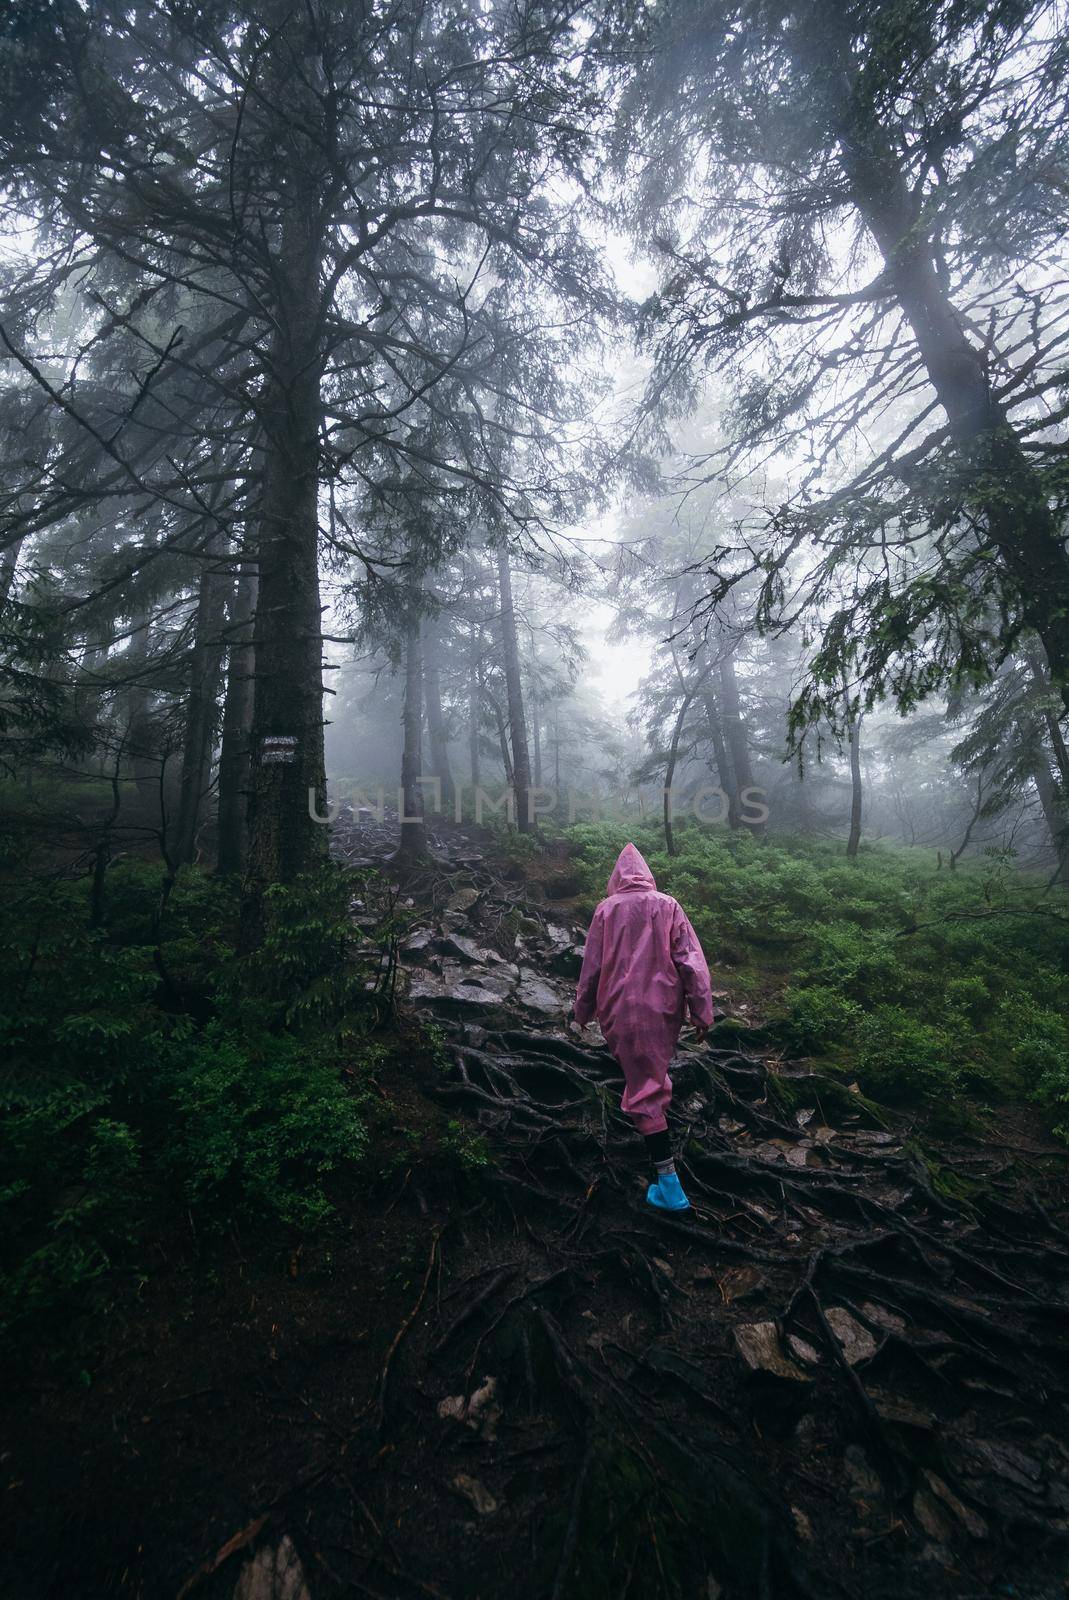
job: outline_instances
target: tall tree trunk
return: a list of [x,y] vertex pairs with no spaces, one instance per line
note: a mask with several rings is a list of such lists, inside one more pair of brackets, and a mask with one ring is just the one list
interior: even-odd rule
[[860,753],[860,732],[861,720],[860,716],[849,722],[849,757],[851,780],[851,806],[850,823],[846,854],[849,860],[857,857],[861,836],[863,795]]
[[12,589],[18,562],[25,536],[23,533],[7,546],[0,557],[0,607],[6,604]]
[[478,636],[476,626],[472,624],[469,631],[468,696],[468,735],[471,784],[474,789],[480,786],[480,697]]
[[532,699],[533,762],[533,779],[535,788],[540,788],[542,783],[542,761],[540,715],[540,706],[538,696],[534,693]]
[[1042,640],[1064,705],[1069,712],[1069,558],[1045,489],[993,390],[985,354],[968,339],[958,313],[939,277],[932,242],[889,136],[874,114],[869,89],[859,84],[851,45],[837,7],[826,4],[799,9],[811,69],[826,95],[839,138],[842,162],[856,207],[880,249],[901,310],[912,328],[925,368],[965,463],[1009,590],[1016,597],[1021,618]]
[[1041,752],[1037,752],[1037,758],[1033,765],[1033,775],[1051,843],[1057,862],[1055,881],[1063,885],[1069,883],[1069,809],[1066,805],[1064,795],[1054,781],[1049,767]]
[[496,697],[485,691],[493,714],[498,734],[499,746],[507,787],[514,790],[514,781],[512,761],[508,743],[508,729],[506,719]]
[[734,829],[739,823],[739,805],[737,787],[725,739],[719,710],[714,696],[708,689],[702,696],[712,744],[719,786],[728,801],[727,822]]
[[969,845],[975,827],[980,818],[984,802],[984,780],[983,771],[977,773],[977,786],[971,814],[960,843],[956,850],[950,850],[948,864],[950,872],[956,870],[957,861],[963,854]]
[[406,862],[419,862],[428,856],[427,837],[422,789],[418,781],[422,768],[421,732],[422,728],[423,670],[421,643],[421,621],[418,609],[413,603],[406,623],[405,638],[405,675],[402,720],[403,740],[401,770],[402,813],[398,857]]
[[[1063,793],[1069,794],[1069,752],[1056,710],[1047,699],[1042,707],[1042,714],[1059,778],[1059,787]],[[1050,672],[1041,647],[1033,641],[1029,644],[1024,653],[1034,683],[1046,696],[1050,696],[1053,689]]]
[[253,563],[244,562],[231,603],[227,673],[218,779],[218,841],[217,864],[220,874],[237,874],[244,870],[248,841],[247,828],[255,681],[255,651],[252,628],[259,580]]
[[203,801],[208,789],[217,715],[217,701],[225,643],[222,626],[231,581],[214,567],[224,545],[218,535],[209,545],[200,579],[181,771],[181,781],[174,853],[177,864],[190,863],[194,859],[197,831],[203,812]]
[[[742,793],[754,786],[750,759],[747,728],[743,717],[732,653],[725,648],[719,667],[721,720],[730,754],[736,789],[737,822],[741,824]],[[764,831],[762,826],[754,825],[754,832]]]
[[521,832],[529,832],[534,824],[530,814],[531,769],[520,672],[517,631],[510,572],[507,551],[502,546],[497,553],[497,565],[500,593],[502,650],[507,692],[509,730],[512,752],[513,785],[515,796],[517,829]]
[[426,698],[427,726],[431,757],[431,775],[440,781],[442,810],[446,816],[452,815],[455,802],[455,787],[451,769],[447,736],[441,698],[441,663],[442,643],[438,623],[432,622],[424,629],[424,690]]
[[682,699],[671,738],[666,766],[663,800],[663,820],[667,853],[672,856],[677,853],[674,836],[673,819],[673,799],[672,790],[680,740],[686,716],[693,697],[692,692],[687,692]]
[[152,719],[152,693],[146,680],[149,633],[148,612],[144,606],[138,606],[130,620],[131,631],[129,657],[131,672],[134,678],[126,692],[126,718],[125,749],[140,800],[155,807],[160,803],[161,759],[157,729]]
[[276,265],[276,324],[262,398],[263,446],[262,502],[258,546],[259,581],[254,631],[256,671],[247,869],[242,940],[247,948],[260,938],[263,890],[271,883],[287,882],[327,860],[327,829],[310,813],[325,814],[321,612],[318,567],[318,432],[321,418],[319,297],[322,233],[314,185],[295,172]]
[[93,736],[97,747],[85,756],[85,768],[103,773],[107,755],[104,701],[103,697],[105,680],[102,675],[113,641],[113,624],[109,621],[100,625],[97,638],[87,641],[79,668],[79,677],[74,698],[74,706],[78,720]]

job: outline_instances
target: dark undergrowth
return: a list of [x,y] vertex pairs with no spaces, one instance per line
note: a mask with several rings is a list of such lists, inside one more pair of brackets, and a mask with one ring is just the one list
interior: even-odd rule
[[[619,1111],[620,1073],[602,1045],[569,1032],[565,1020],[576,960],[575,887],[596,898],[616,839],[580,830],[542,852],[446,834],[437,866],[395,890],[384,873],[332,870],[277,897],[263,954],[237,957],[233,892],[198,871],[166,876],[135,860],[109,867],[96,908],[88,882],[20,887],[7,931],[17,983],[7,1013],[8,1241],[9,1351],[20,1358],[8,1393],[6,1591],[29,1597],[246,1597],[251,1562],[295,1550],[312,1600],[350,1594],[454,1600],[535,1597],[907,1600],[1004,1592],[1054,1600],[1066,1511],[1064,1155],[1027,1120],[991,1137],[931,1138],[931,1094],[910,1081],[894,1092],[924,1101],[923,1117],[863,1091],[856,1038],[828,1041],[810,1066],[788,1060],[789,962],[731,931],[743,959],[728,967],[728,918],[747,904],[707,885],[761,872],[754,845],[710,836],[669,864],[640,836],[656,871],[693,914],[738,1024],[681,1050],[670,1121],[693,1211],[679,1220],[647,1207],[642,1146]],[[394,1005],[398,956],[422,986]],[[520,977],[532,969],[553,984],[556,1006]],[[795,909],[795,932],[811,941],[816,920]],[[84,1254],[50,1253],[69,1229]]]
[[[307,1238],[332,1219],[338,1186],[375,1179],[367,1160],[369,1135],[387,1114],[375,1075],[403,1044],[392,1007],[398,908],[373,875],[356,876],[333,866],[287,890],[272,889],[264,946],[251,958],[236,954],[237,898],[234,886],[191,868],[170,879],[163,867],[130,858],[111,867],[95,893],[91,879],[10,877],[1,942],[6,997],[0,1010],[0,1050],[4,1059],[0,1128],[0,1343],[7,1358],[39,1360],[44,1351],[62,1365],[89,1366],[103,1311],[150,1276],[158,1240],[182,1231],[201,1236],[254,1228],[259,1236]],[[354,897],[375,911],[373,935],[355,929],[349,911]]]

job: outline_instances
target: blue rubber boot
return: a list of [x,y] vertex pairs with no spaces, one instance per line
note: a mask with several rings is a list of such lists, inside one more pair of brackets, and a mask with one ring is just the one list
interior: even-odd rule
[[690,1203],[682,1188],[678,1175],[674,1172],[659,1175],[658,1180],[650,1185],[647,1191],[647,1200],[650,1205],[666,1211],[683,1211],[690,1208]]

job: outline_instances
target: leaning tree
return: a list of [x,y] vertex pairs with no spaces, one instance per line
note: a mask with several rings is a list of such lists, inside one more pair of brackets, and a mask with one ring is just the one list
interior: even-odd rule
[[645,308],[645,332],[654,360],[647,403],[653,416],[690,409],[707,367],[728,386],[720,440],[692,456],[692,481],[792,466],[794,491],[732,541],[748,559],[725,564],[710,552],[710,605],[745,572],[761,579],[763,620],[827,612],[794,731],[890,693],[904,710],[941,685],[984,680],[1026,634],[1039,642],[1063,706],[1069,706],[1069,557],[1065,542],[1066,193],[1066,40],[1055,5],[932,0],[904,7],[890,0],[672,0],[650,12],[635,47],[643,62],[627,95],[616,135],[621,207],[664,263],[660,286]]

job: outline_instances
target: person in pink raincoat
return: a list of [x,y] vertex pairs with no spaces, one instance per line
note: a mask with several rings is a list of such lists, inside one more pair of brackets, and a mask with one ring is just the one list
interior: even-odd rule
[[647,1191],[647,1201],[662,1210],[682,1210],[690,1207],[672,1160],[666,1114],[673,1090],[668,1070],[687,1011],[700,1041],[714,1022],[709,970],[700,943],[682,907],[670,896],[658,891],[652,873],[636,847],[629,842],[620,853],[607,885],[607,897],[598,904],[588,932],[574,1008],[575,1021],[583,1028],[596,1016],[608,1046],[622,1068],[626,1086],[620,1105],[645,1137],[657,1176]]

